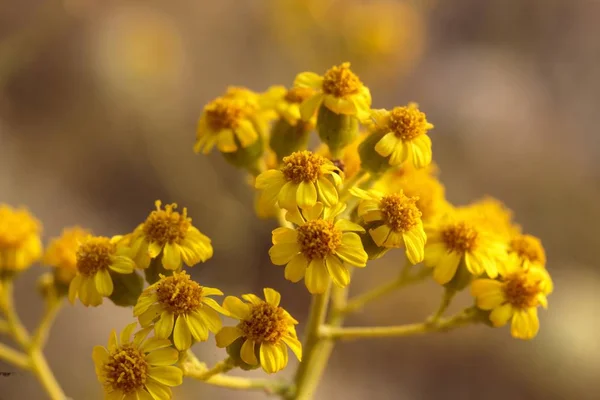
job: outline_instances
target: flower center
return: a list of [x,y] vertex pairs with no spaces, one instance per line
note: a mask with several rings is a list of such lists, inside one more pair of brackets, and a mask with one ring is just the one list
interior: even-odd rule
[[190,276],[183,272],[181,273],[176,273],[171,276],[165,277],[163,275],[157,284],[156,293],[158,298],[158,302],[162,305],[169,311],[177,315],[185,314],[197,310],[202,307],[202,287],[196,282],[190,279]]
[[110,354],[108,363],[104,366],[106,373],[106,379],[112,388],[123,391],[125,393],[130,393],[142,387],[146,383],[148,368],[148,364],[142,352],[131,344],[124,344]]
[[108,269],[112,262],[112,257],[116,251],[116,244],[110,242],[109,237],[91,237],[79,246],[76,253],[76,263],[77,269],[83,276],[93,276],[99,271]]
[[321,259],[334,253],[341,243],[342,234],[339,230],[335,228],[333,223],[323,220],[312,220],[297,228],[298,236],[297,242],[300,246],[301,252],[309,259]]
[[283,99],[290,103],[301,103],[305,100],[310,97],[314,94],[314,90],[310,88],[296,87],[298,88],[293,88],[289,89]]
[[475,249],[477,245],[478,233],[474,227],[464,222],[459,222],[446,226],[442,233],[442,239],[450,251],[461,253],[469,252]]
[[283,165],[281,169],[286,179],[295,183],[298,184],[302,182],[315,182],[322,176],[321,167],[328,161],[323,157],[308,151],[301,151],[299,152],[295,152],[290,155],[283,158]]
[[206,118],[207,124],[212,130],[217,132],[224,129],[233,129],[238,127],[240,122],[252,114],[256,110],[247,102],[233,94],[226,97],[220,97],[207,104],[205,108]]
[[30,236],[39,234],[41,228],[39,222],[34,218],[25,210],[16,210],[4,205],[0,205],[0,247],[8,248],[17,247],[27,240]]
[[538,281],[534,281],[524,272],[521,271],[507,276],[502,289],[507,302],[513,306],[520,309],[538,306],[538,301],[537,296],[541,293],[540,282]]
[[277,343],[287,331],[288,326],[283,309],[272,305],[266,302],[262,302],[253,306],[249,317],[241,322],[239,327],[247,338],[259,343],[264,342]]
[[143,229],[145,234],[150,242],[158,242],[161,246],[167,243],[180,243],[186,236],[188,230],[191,225],[191,219],[187,217],[187,210],[185,207],[182,214],[173,210],[178,206],[175,204],[166,205],[164,210],[161,209],[161,201],[156,201],[156,210],[151,212],[144,224]]
[[427,130],[431,128],[431,125],[427,122],[425,113],[421,112],[416,105],[412,104],[408,106],[396,107],[390,112],[388,126],[395,134],[399,138],[403,140],[411,140],[421,135],[426,134]]
[[409,231],[416,226],[419,222],[422,214],[417,207],[416,204],[418,197],[409,197],[401,193],[385,195],[381,200],[380,206],[384,221],[390,228],[396,232],[405,232]]
[[337,97],[344,97],[358,93],[363,85],[359,78],[350,70],[350,63],[344,63],[339,66],[334,66],[325,73],[322,86],[323,92]]
[[519,235],[512,239],[509,245],[510,247],[509,252],[515,252],[521,258],[530,261],[530,262],[545,265],[546,261],[546,257],[544,249],[539,239],[530,235]]

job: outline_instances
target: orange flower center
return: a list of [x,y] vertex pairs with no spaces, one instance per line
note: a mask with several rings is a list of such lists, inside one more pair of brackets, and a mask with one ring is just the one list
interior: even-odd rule
[[427,122],[425,113],[421,112],[416,105],[412,104],[408,106],[396,107],[390,112],[388,125],[392,132],[394,132],[397,137],[403,140],[411,140],[421,135],[426,134],[427,130],[431,128],[431,125]]
[[281,170],[287,180],[298,184],[302,182],[316,182],[323,174],[320,168],[328,161],[323,157],[308,151],[301,151],[299,152],[295,152],[290,155],[283,158],[283,163]]
[[514,252],[522,259],[530,261],[530,262],[539,264],[543,266],[546,262],[546,257],[544,249],[539,239],[530,235],[518,235],[510,241],[509,247],[509,252]]
[[234,95],[228,95],[230,96],[220,97],[207,104],[204,110],[205,112],[207,124],[213,131],[217,132],[224,129],[234,129],[238,127],[240,122],[256,111],[255,107],[248,102]]
[[285,100],[290,103],[294,103],[298,104],[303,102],[305,100],[310,97],[314,94],[314,90],[310,88],[297,87],[289,89],[284,97]]
[[183,272],[166,277],[163,275],[156,285],[156,293],[158,298],[158,302],[165,308],[176,315],[186,314],[192,311],[197,310],[202,307],[203,292],[202,287],[196,282],[190,279],[190,276]]
[[76,254],[76,263],[77,269],[83,276],[93,276],[99,271],[108,269],[112,262],[112,257],[116,251],[116,244],[112,243],[108,237],[91,237],[78,247]]
[[341,243],[342,232],[335,228],[333,223],[323,220],[312,220],[297,228],[298,236],[298,243],[303,254],[309,259],[321,259],[334,253]]
[[286,334],[288,327],[284,311],[281,307],[276,307],[266,302],[261,302],[260,304],[252,305],[250,316],[241,322],[238,327],[244,332],[244,336],[251,340],[260,343],[264,342],[273,343],[278,343],[281,338]]
[[151,212],[143,225],[143,230],[149,242],[158,242],[161,246],[167,243],[180,243],[186,236],[188,230],[191,225],[191,219],[187,217],[187,210],[185,207],[182,214],[173,210],[178,206],[175,204],[166,205],[164,210],[161,209],[161,202],[156,200],[156,210]]
[[414,228],[419,222],[422,214],[417,207],[416,204],[418,197],[408,197],[401,192],[401,193],[386,195],[381,199],[380,206],[384,221],[394,232],[407,232]]
[[447,226],[441,231],[442,238],[447,248],[451,251],[461,253],[472,251],[476,248],[479,234],[475,228],[465,222],[458,222]]
[[520,271],[506,277],[502,289],[507,302],[516,308],[524,309],[525,308],[536,307],[538,304],[538,295],[542,292],[540,285],[541,282],[532,280],[527,274],[526,272]]
[[341,98],[351,95],[359,93],[359,92],[363,85],[359,78],[350,70],[350,63],[344,63],[339,66],[334,66],[325,73],[322,86],[323,93],[331,95]]
[[124,344],[110,354],[108,363],[104,367],[106,374],[106,381],[112,388],[122,391],[126,394],[133,392],[143,387],[147,379],[149,366],[142,352],[131,344]]

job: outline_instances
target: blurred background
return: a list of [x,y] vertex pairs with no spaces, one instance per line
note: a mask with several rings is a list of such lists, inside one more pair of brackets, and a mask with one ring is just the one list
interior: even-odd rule
[[[600,135],[600,74],[600,2],[591,0],[460,0],[450,1],[336,0],[231,0],[190,2],[87,0],[0,0],[0,202],[27,206],[44,224],[44,239],[58,235],[63,227],[78,224],[106,236],[130,231],[146,217],[156,199],[187,206],[196,226],[213,239],[215,258],[193,269],[195,280],[235,295],[272,286],[283,293],[283,304],[299,321],[305,321],[309,300],[305,287],[285,282],[282,271],[270,263],[268,253],[273,222],[256,219],[252,209],[253,194],[242,173],[225,163],[217,152],[206,158],[192,153],[197,120],[204,104],[235,83],[261,92],[272,84],[290,85],[297,71],[322,71],[345,60],[371,89],[376,109],[417,101],[437,128],[430,134],[449,200],[460,205],[488,194],[502,199],[514,212],[525,231],[543,238],[556,288],[547,311],[542,311],[540,335],[531,343],[511,339],[509,330],[479,326],[432,336],[342,343],[337,347],[316,399],[598,399],[600,366],[600,294]],[[106,343],[110,329],[124,327],[131,319],[131,311],[107,304],[97,309],[69,305],[57,320],[45,353],[66,393],[76,400],[102,398],[91,358],[92,346]],[[348,324],[395,324],[421,320],[436,307],[442,290],[431,282],[379,301],[348,320]],[[33,268],[17,282],[17,303],[26,324],[34,327],[42,308],[33,284],[43,269]],[[18,372],[9,378],[0,377],[0,399],[43,399],[43,393],[31,376]],[[230,392],[193,381],[175,390],[176,398],[263,399],[265,394]],[[358,273],[352,294],[396,275],[400,256],[391,256]],[[224,357],[211,340],[194,348],[209,365]],[[471,301],[466,295],[455,304],[456,310]]]

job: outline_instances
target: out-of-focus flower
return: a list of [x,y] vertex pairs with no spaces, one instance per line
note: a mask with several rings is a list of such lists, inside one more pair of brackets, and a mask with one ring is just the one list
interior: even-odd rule
[[63,229],[61,236],[52,240],[46,249],[43,260],[44,264],[54,268],[54,275],[57,281],[68,286],[76,275],[77,271],[77,251],[80,244],[84,242],[86,238],[90,236],[90,232],[78,226]]
[[346,179],[351,179],[356,175],[361,168],[361,160],[358,152],[358,148],[367,135],[361,133],[351,144],[344,148],[340,159],[334,159],[326,144],[321,144],[315,152],[329,159],[343,172]]
[[40,259],[42,255],[42,246],[40,236],[42,227],[39,221],[34,217],[25,209],[16,209],[4,204],[0,204],[0,275],[5,274],[12,274],[29,268],[32,264]]
[[540,239],[534,236],[526,234],[516,234],[509,241],[508,249],[509,257],[514,259],[517,264],[522,265],[525,269],[534,266],[545,268],[546,262],[546,256],[544,248]]

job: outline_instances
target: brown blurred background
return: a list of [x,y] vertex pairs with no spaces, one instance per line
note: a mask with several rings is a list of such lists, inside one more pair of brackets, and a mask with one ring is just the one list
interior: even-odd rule
[[[451,201],[461,204],[488,194],[504,200],[527,231],[543,238],[556,288],[547,311],[542,311],[540,335],[531,343],[512,340],[508,329],[473,328],[427,337],[343,343],[337,348],[316,399],[598,399],[600,368],[600,275],[598,261],[600,245],[600,140],[597,132],[600,121],[600,2],[591,0],[470,0],[438,1],[281,0],[223,1],[0,0],[0,202],[28,206],[44,223],[44,238],[58,235],[63,226],[79,224],[105,236],[127,232],[144,219],[156,199],[187,206],[196,226],[213,239],[215,258],[193,270],[196,280],[234,295],[271,286],[283,292],[283,304],[301,321],[305,321],[309,300],[304,286],[285,282],[282,271],[270,263],[267,253],[273,222],[257,220],[252,211],[252,193],[243,176],[216,154],[203,158],[192,153],[196,122],[204,104],[232,83],[263,91],[270,84],[291,84],[296,73],[305,70],[321,71],[347,59],[373,93],[375,107],[391,107],[416,100],[437,128],[433,131],[434,153]],[[93,345],[106,343],[110,329],[122,327],[131,320],[131,311],[107,304],[94,310],[77,305],[63,310],[50,337],[46,354],[67,394],[76,399],[101,399],[90,355]],[[421,320],[436,307],[441,290],[431,282],[376,303],[349,320],[348,324],[394,324]],[[26,324],[34,326],[42,308],[32,286],[42,269],[34,268],[19,279],[17,302]],[[35,380],[25,373],[0,378],[0,400],[44,398]],[[264,394],[231,392],[191,381],[176,390],[176,398],[263,399]],[[360,272],[353,293],[389,278],[397,272],[399,257],[390,257]],[[195,346],[201,358],[212,364],[224,355],[210,342]],[[471,301],[466,295],[455,308]]]

